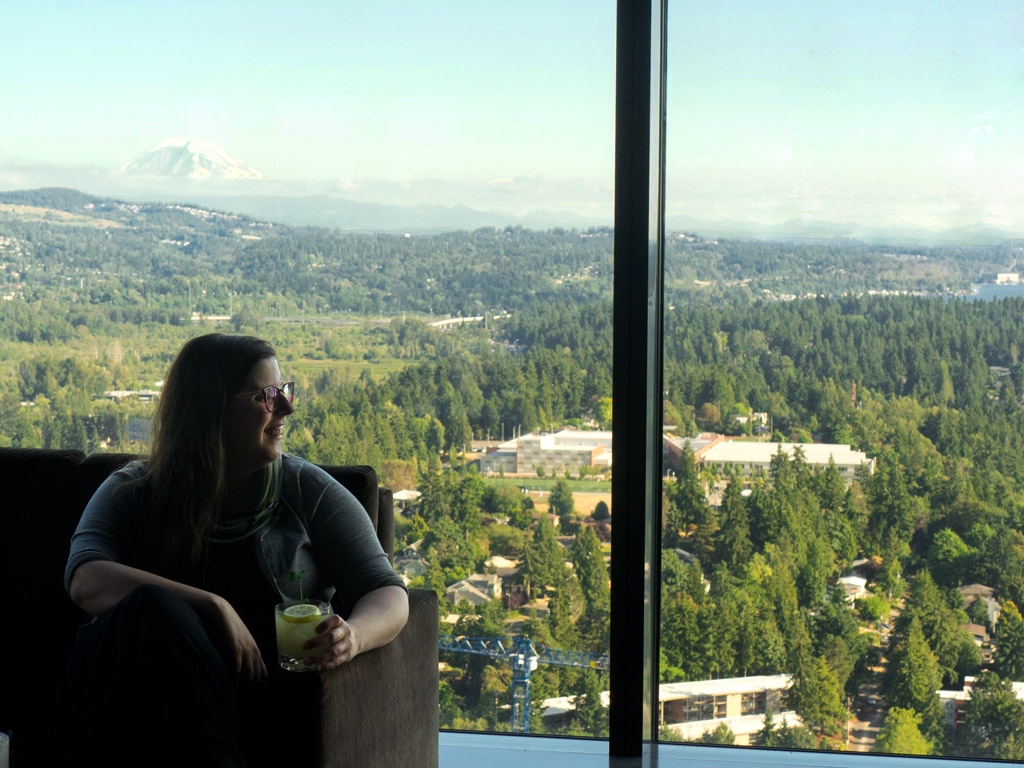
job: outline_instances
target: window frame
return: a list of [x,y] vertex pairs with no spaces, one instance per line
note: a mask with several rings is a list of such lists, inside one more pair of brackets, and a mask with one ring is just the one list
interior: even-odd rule
[[654,741],[658,707],[658,647],[660,522],[657,514],[661,490],[662,295],[662,233],[664,229],[664,59],[667,0],[658,0],[657,14],[653,0],[617,0],[616,60],[613,348],[613,399],[616,411],[612,437],[613,474],[612,509],[641,510],[643,514],[622,514],[612,530],[610,651],[613,659],[610,670],[609,756],[638,757]]

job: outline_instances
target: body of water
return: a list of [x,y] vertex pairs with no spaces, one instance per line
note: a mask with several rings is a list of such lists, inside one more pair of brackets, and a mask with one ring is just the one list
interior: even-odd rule
[[977,300],[990,301],[1005,298],[1020,297],[1024,297],[1024,284],[1010,285],[982,284],[984,285],[974,285],[975,293],[962,297],[968,300]]

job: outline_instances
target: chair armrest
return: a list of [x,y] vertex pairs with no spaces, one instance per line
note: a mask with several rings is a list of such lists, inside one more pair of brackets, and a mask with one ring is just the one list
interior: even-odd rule
[[409,619],[400,634],[386,646],[366,652],[350,662],[321,675],[321,725],[322,767],[327,768],[437,768],[439,715],[438,690],[438,600],[434,591],[413,588],[409,593]]

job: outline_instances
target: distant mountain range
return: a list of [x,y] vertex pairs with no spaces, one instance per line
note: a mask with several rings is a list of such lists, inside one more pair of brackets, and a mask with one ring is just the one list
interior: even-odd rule
[[[331,193],[309,194],[309,186],[242,176],[258,172],[224,152],[224,157],[208,151],[192,153],[193,139],[175,146],[169,140],[140,156],[115,177],[93,172],[81,177],[75,186],[106,198],[136,203],[160,202],[190,204],[293,226],[312,226],[353,231],[426,233],[494,227],[517,226],[541,230],[561,227],[581,229],[611,226],[613,221],[604,217],[589,217],[566,211],[536,210],[520,215],[499,210],[483,210],[463,205],[422,204],[409,205],[356,201]],[[917,228],[877,226],[812,219],[796,219],[777,224],[725,219],[710,220],[674,215],[666,220],[667,231],[695,234],[705,238],[728,238],[778,240],[857,240],[874,244],[909,245],[993,245],[1024,238],[1024,233],[991,228],[981,225],[936,231]],[[47,182],[31,189],[68,189],[69,185],[58,180],[63,177],[55,172],[43,177]],[[208,169],[211,175],[202,177],[201,169]],[[21,184],[18,192],[32,191]]]
[[[314,226],[351,231],[427,233],[492,227],[518,226],[533,229],[608,227],[613,224],[611,214],[587,214],[587,210],[606,210],[612,192],[577,181],[551,182],[532,177],[469,182],[424,179],[406,184],[371,179],[352,184],[335,179],[303,180],[272,179],[212,142],[190,137],[174,137],[164,140],[114,173],[96,167],[62,168],[48,166],[0,167],[0,189],[75,188],[109,198],[137,203],[181,202],[294,226]],[[694,234],[704,237],[773,240],[856,240],[876,244],[909,245],[992,245],[1024,238],[1024,231],[1009,231],[980,224],[943,230],[923,228],[915,223],[878,225],[802,218],[771,224],[708,216],[698,217],[670,214],[666,222],[667,231]],[[607,194],[605,202],[597,205],[594,201]]]
[[605,225],[611,222],[590,219],[567,212],[537,211],[520,216],[498,211],[485,211],[463,206],[448,206],[437,204],[403,205],[361,202],[328,195],[283,196],[277,195],[225,195],[194,193],[188,197],[191,202],[295,226],[316,226],[361,231],[408,232],[434,232],[491,227],[520,226],[533,229],[547,229],[556,227],[581,228]]
[[795,219],[772,225],[746,221],[730,220],[704,221],[687,217],[673,217],[666,220],[666,228],[670,231],[696,233],[704,237],[716,237],[775,240],[793,239],[800,240],[826,240],[845,239],[877,244],[964,245],[994,245],[1010,240],[1024,239],[1024,233],[979,225],[942,230],[929,230],[908,226],[902,227],[865,225],[846,222],[832,222],[815,219]]

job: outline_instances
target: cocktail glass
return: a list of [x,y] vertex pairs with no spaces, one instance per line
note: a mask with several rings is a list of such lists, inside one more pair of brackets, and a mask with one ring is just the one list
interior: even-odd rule
[[304,642],[315,637],[315,627],[333,612],[330,603],[315,601],[300,601],[282,603],[275,606],[276,632],[279,663],[282,668],[291,671],[308,671],[313,669],[302,661],[307,656],[318,653],[323,649],[306,650],[302,647]]

